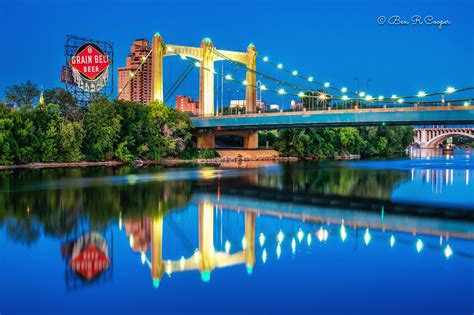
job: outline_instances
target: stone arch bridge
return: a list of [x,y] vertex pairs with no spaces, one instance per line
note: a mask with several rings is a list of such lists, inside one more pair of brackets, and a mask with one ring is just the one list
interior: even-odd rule
[[474,139],[474,128],[473,124],[468,126],[442,126],[422,127],[414,129],[415,136],[414,143],[418,145],[421,148],[438,148],[444,141],[453,136],[462,136],[472,138]]

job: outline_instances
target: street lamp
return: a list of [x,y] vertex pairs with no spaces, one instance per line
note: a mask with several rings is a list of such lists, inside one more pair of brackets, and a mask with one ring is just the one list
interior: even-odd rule
[[262,83],[259,79],[256,83],[258,90],[259,88],[260,94],[260,101],[259,99],[260,104],[260,108],[262,111],[262,93],[263,89],[262,87]]
[[[358,95],[360,88],[360,82],[358,77],[356,77],[353,79],[357,81],[357,88],[356,92]],[[358,99],[357,101],[357,105],[360,106],[360,103]]]
[[369,92],[369,82],[373,81],[371,80],[373,79],[368,79],[366,82],[366,90],[368,94]]

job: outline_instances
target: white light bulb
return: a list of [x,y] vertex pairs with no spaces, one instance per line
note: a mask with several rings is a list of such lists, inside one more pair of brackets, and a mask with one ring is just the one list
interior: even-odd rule
[[298,71],[294,70],[292,73],[293,76],[296,76],[298,73]]
[[345,87],[344,86],[341,90],[342,93],[346,93],[347,92],[347,88]]
[[294,237],[292,239],[291,245],[292,253],[295,254],[296,248],[296,241]]
[[263,59],[264,62],[267,62],[268,61],[268,57],[266,55]]
[[327,88],[331,85],[330,84],[329,82],[325,82],[324,85],[325,88]]
[[455,92],[456,90],[456,89],[452,87],[448,87],[446,90],[446,92],[450,94],[451,93]]
[[308,80],[310,82],[311,82],[315,79],[313,77],[309,77]]
[[279,69],[282,69],[283,67],[283,65],[281,63],[277,65],[278,70]]

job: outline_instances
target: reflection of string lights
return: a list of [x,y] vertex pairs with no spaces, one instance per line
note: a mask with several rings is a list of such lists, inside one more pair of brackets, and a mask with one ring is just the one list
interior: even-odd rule
[[229,254],[231,246],[230,242],[227,240],[226,239],[225,246],[225,251],[228,255]]
[[302,240],[304,236],[304,233],[301,228],[300,228],[297,234],[298,241],[301,245]]
[[168,276],[171,276],[172,272],[171,262],[169,259],[167,262],[166,268],[166,272]]
[[307,242],[308,246],[310,246],[312,242],[312,237],[310,233],[308,233],[307,236]]
[[242,247],[245,251],[246,247],[246,239],[244,236],[242,239]]
[[367,244],[369,244],[371,240],[371,236],[369,232],[369,229],[367,228],[364,235],[364,241],[367,246],[369,245]]
[[317,232],[316,235],[319,241],[322,242],[327,240],[328,236],[328,232],[327,230],[322,228],[321,226],[320,228]]
[[146,260],[146,256],[144,252],[142,252],[141,255],[141,260],[142,264],[145,264]]
[[184,270],[185,264],[185,260],[184,256],[181,256],[180,261],[180,269],[183,270]]
[[259,243],[262,248],[265,242],[265,237],[263,233],[260,233],[259,238]]
[[281,229],[277,235],[277,240],[280,245],[282,243],[284,239],[284,235],[282,231]]
[[423,246],[424,246],[422,241],[420,240],[422,239],[418,239],[416,243],[416,248],[418,253],[420,253],[423,248]]
[[291,243],[291,245],[292,253],[295,254],[296,250],[296,241],[294,237],[293,236]]
[[449,244],[448,244],[444,250],[445,257],[448,259],[452,256],[453,252]]
[[346,229],[343,223],[340,228],[340,236],[342,241],[344,242],[347,237],[347,234]]
[[277,259],[279,259],[281,255],[281,246],[279,242],[277,245],[276,253],[277,255]]
[[394,235],[391,235],[390,240],[390,247],[392,247],[392,249],[395,243],[395,239]]
[[265,264],[267,260],[267,254],[266,249],[263,249],[262,256],[262,260],[263,264]]

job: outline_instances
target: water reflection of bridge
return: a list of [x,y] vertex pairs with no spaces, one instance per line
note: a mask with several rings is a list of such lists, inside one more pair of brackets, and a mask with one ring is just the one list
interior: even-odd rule
[[[191,271],[196,270],[200,272],[202,280],[206,282],[210,280],[211,272],[216,268],[221,268],[241,264],[245,264],[248,272],[251,273],[255,263],[255,213],[249,212],[245,213],[245,232],[243,242],[243,249],[235,253],[216,251],[214,244],[214,204],[206,201],[199,202],[199,246],[195,251],[193,255],[187,258],[182,257],[178,260],[163,260],[163,225],[164,215],[160,214],[150,219],[146,220],[150,231],[149,239],[145,236],[142,240],[146,243],[136,247],[134,235],[132,230],[126,226],[127,230],[127,234],[130,234],[130,243],[132,248],[139,249],[142,253],[143,261],[148,263],[151,269],[151,274],[155,288],[158,287],[161,279],[165,272],[169,275],[173,272]],[[144,246],[149,240],[151,244],[151,260],[147,261],[145,254],[147,246]],[[141,228],[140,230],[134,232],[141,232]],[[130,221],[128,225],[130,227]]]
[[[280,233],[273,235],[262,231],[257,237],[262,249],[262,263],[266,260],[267,254],[263,246],[266,238],[266,245],[275,240],[278,258],[282,250],[280,246],[284,237],[291,239],[292,252],[295,252],[296,240],[300,243],[305,236],[309,247],[313,236],[322,241],[326,241],[331,232],[337,231],[343,241],[347,238],[349,229],[360,230],[365,230],[364,241],[368,246],[371,236],[371,231],[376,230],[389,233],[388,243],[394,247],[395,239],[394,232],[406,233],[408,238],[412,238],[418,252],[423,249],[423,236],[438,236],[440,241],[440,248],[448,259],[453,254],[453,250],[450,246],[450,239],[457,238],[474,240],[474,223],[470,220],[460,220],[459,217],[447,218],[420,216],[415,212],[411,214],[385,213],[383,206],[378,212],[368,211],[355,211],[342,208],[326,208],[318,206],[278,200],[268,200],[252,197],[210,193],[196,193],[193,197],[192,203],[198,205],[198,234],[199,244],[192,255],[174,260],[163,258],[163,224],[167,219],[173,220],[170,213],[140,220],[129,220],[125,221],[127,233],[130,237],[130,245],[136,251],[141,253],[142,261],[150,267],[153,283],[157,288],[164,274],[170,275],[175,272],[200,271],[202,281],[209,282],[213,269],[245,264],[248,273],[252,273],[256,260],[256,221],[270,218],[287,219],[296,222],[304,222],[316,228],[311,230],[287,231],[280,229]],[[232,246],[241,250],[231,253],[226,240],[226,250],[216,249],[214,230],[219,216],[215,215],[219,211],[225,211],[229,213],[242,213],[244,217],[245,229],[241,244],[236,244],[235,239]],[[177,235],[182,241],[190,243],[186,238],[186,231],[178,231]],[[472,254],[456,253],[460,256],[473,258]],[[151,244],[150,259],[147,258],[148,244]]]

